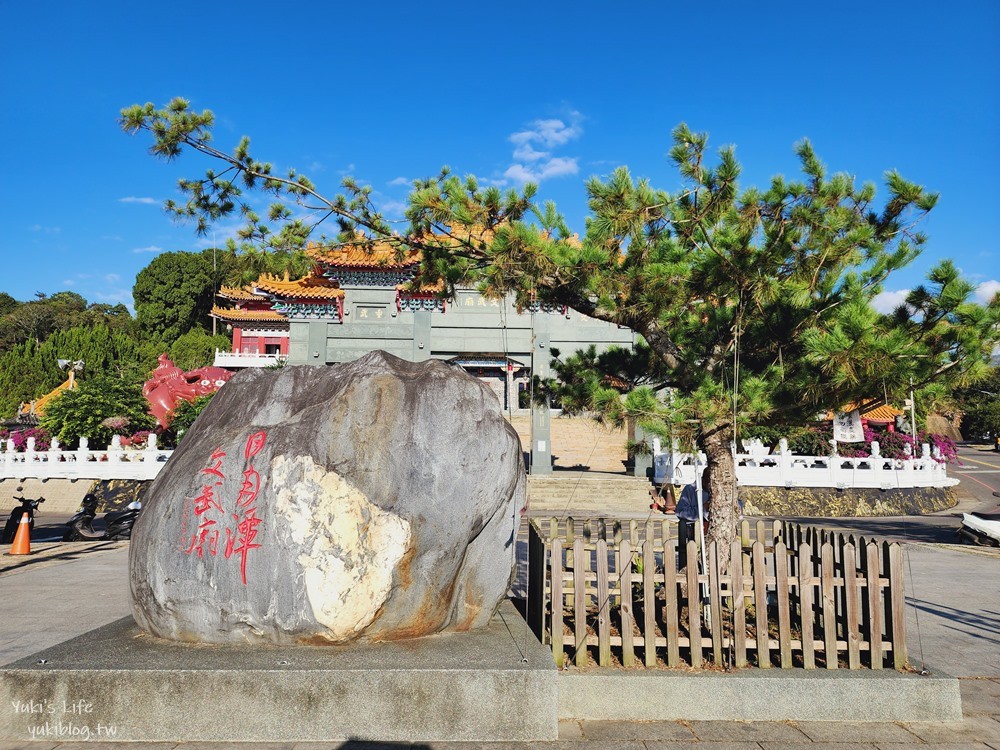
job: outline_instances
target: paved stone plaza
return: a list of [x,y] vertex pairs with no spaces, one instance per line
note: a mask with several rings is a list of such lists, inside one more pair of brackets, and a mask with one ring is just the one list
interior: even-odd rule
[[[667,748],[682,744],[727,750],[734,748],[773,750],[780,748],[888,748],[909,745],[1000,750],[1000,598],[995,587],[1000,569],[1000,554],[967,547],[914,543],[907,545],[912,571],[908,613],[911,659],[960,677],[964,719],[955,723],[738,722],[619,722],[561,721],[558,741],[550,743],[404,743],[336,742],[238,745],[242,748],[401,748],[542,747],[563,748]],[[6,664],[128,615],[127,588],[127,543],[44,544],[38,544],[30,560],[0,557],[0,664]],[[183,748],[228,747],[227,743],[58,743],[42,740],[34,742],[0,743],[0,750],[99,747]]]

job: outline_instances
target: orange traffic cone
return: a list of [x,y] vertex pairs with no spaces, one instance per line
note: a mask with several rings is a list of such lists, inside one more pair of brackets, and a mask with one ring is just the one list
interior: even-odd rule
[[15,537],[9,551],[10,555],[30,555],[30,517],[25,512],[21,517]]

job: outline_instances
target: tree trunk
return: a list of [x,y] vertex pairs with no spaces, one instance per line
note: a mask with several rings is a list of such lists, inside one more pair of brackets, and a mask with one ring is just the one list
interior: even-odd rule
[[724,425],[702,436],[698,441],[700,446],[707,456],[711,495],[711,512],[707,540],[714,541],[723,549],[728,549],[729,544],[738,537],[739,511],[737,502],[736,473],[731,447],[732,426]]

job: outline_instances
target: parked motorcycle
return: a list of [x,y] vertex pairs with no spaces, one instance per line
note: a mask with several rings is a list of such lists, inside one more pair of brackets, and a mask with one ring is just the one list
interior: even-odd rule
[[[40,497],[36,499],[26,499],[23,495],[12,498],[20,505],[12,511],[5,524],[2,535],[0,535],[0,543],[7,544],[11,544],[15,537],[20,521],[23,515],[27,513],[29,520],[29,530],[34,530],[34,515],[38,508],[39,504],[45,501],[45,497]],[[23,493],[23,487],[17,487],[15,491],[19,493]]]
[[130,538],[133,525],[141,510],[141,503],[137,501],[131,502],[123,511],[114,511],[106,513],[103,519],[106,529],[102,531],[94,530],[93,523],[97,514],[98,498],[92,494],[87,494],[80,509],[67,523],[68,528],[63,537],[63,541],[82,541],[126,539]]
[[[960,542],[984,546],[1000,547],[1000,513],[963,513],[962,525],[957,533]],[[1000,493],[994,491],[993,496],[1000,497]]]

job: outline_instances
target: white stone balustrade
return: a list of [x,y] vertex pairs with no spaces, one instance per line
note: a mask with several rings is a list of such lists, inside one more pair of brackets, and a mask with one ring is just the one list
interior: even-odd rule
[[[927,487],[951,487],[960,481],[947,475],[947,465],[939,460],[941,454],[935,449],[933,455],[929,444],[922,444],[920,458],[893,459],[882,456],[877,442],[872,443],[872,456],[853,458],[836,455],[818,456],[796,455],[789,452],[787,440],[781,439],[777,453],[769,454],[755,446],[746,453],[739,453],[735,455],[737,480],[744,486],[787,487],[869,488],[884,489]],[[693,455],[676,451],[660,452],[658,443],[654,441],[654,479],[658,484],[670,479],[676,484],[690,484],[706,464],[706,454],[699,452],[696,463]]]
[[100,450],[91,450],[87,437],[80,438],[78,450],[63,450],[57,439],[53,439],[50,448],[45,451],[36,451],[35,438],[28,438],[24,452],[15,452],[13,440],[7,440],[0,455],[0,478],[25,479],[29,478],[50,479],[124,479],[153,480],[174,451],[157,448],[155,435],[150,434],[145,449],[127,449],[122,447],[120,437],[115,436],[107,448]]

